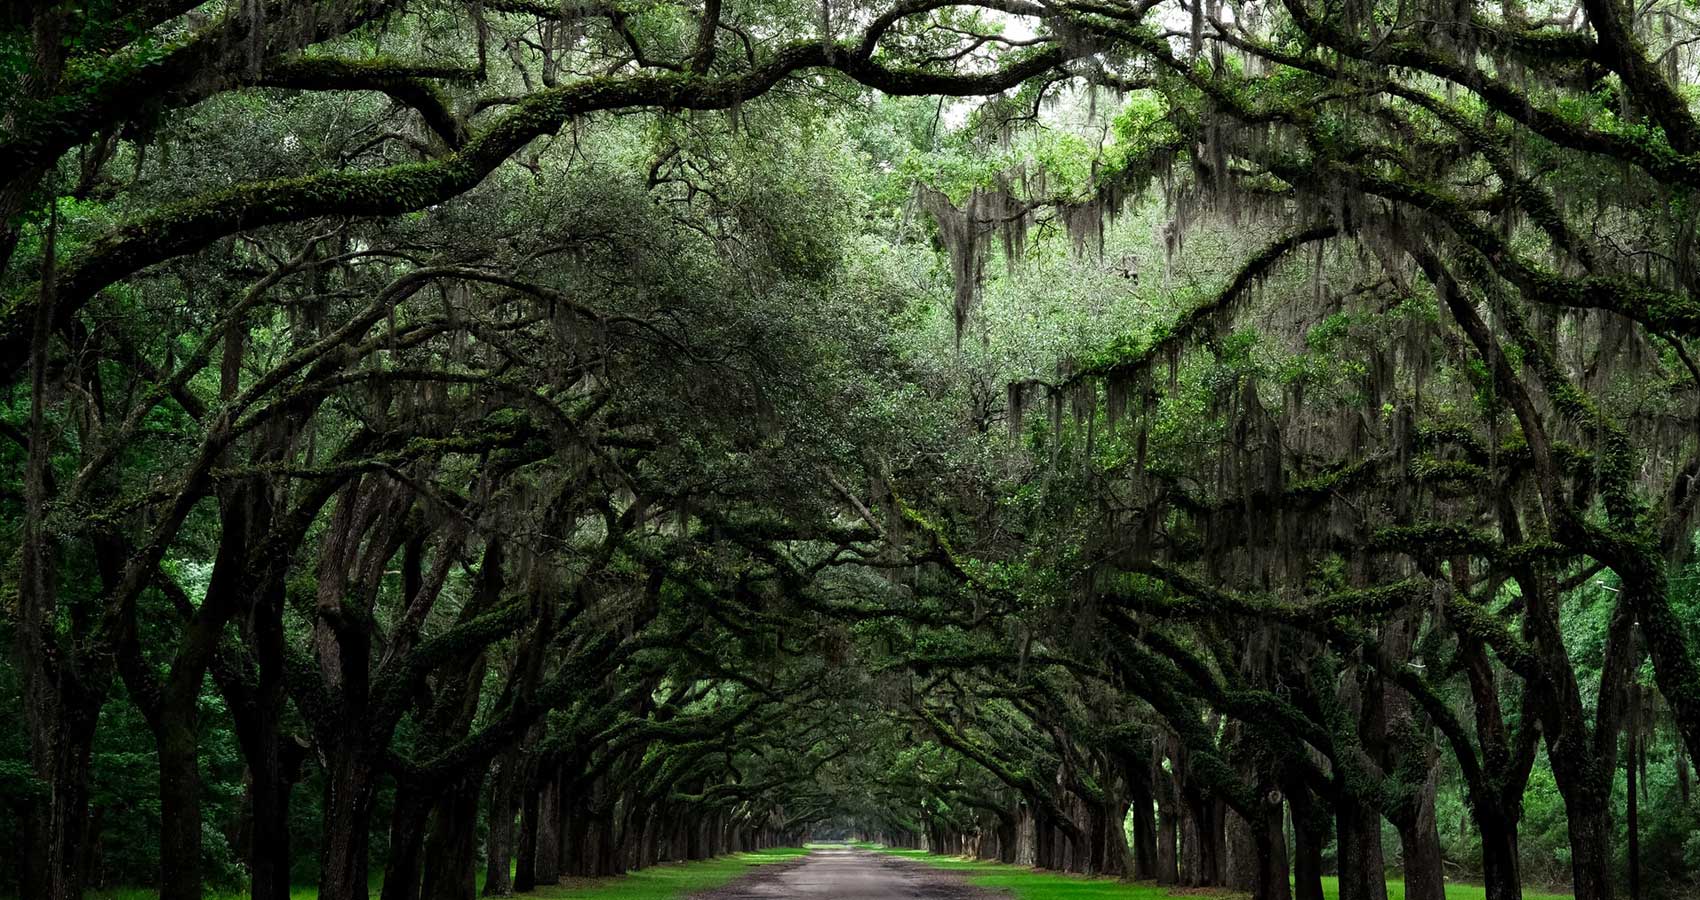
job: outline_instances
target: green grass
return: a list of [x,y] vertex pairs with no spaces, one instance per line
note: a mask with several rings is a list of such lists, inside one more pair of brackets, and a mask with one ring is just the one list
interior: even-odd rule
[[1129,883],[1107,878],[1094,878],[1042,871],[994,862],[933,855],[919,850],[886,849],[880,852],[915,859],[935,867],[963,873],[974,886],[1003,891],[1023,900],[1135,900],[1164,900],[1176,896],[1152,884]]
[[[92,890],[85,893],[86,900],[158,900],[158,891],[148,888],[116,888],[104,890]],[[208,890],[203,893],[205,900],[247,900],[248,896],[247,890],[228,891]],[[292,889],[291,900],[315,900],[317,892],[315,886],[305,886]],[[375,885],[371,895],[375,897],[379,894]]]
[[[1446,890],[1448,900],[1485,900],[1485,889],[1479,885],[1463,883],[1448,883]],[[1573,900],[1573,895],[1566,893],[1555,893],[1536,891],[1525,887],[1522,894],[1523,900]],[[1389,900],[1404,900],[1403,882],[1389,879],[1387,883]],[[1335,878],[1325,877],[1323,881],[1324,896],[1332,900],[1338,896],[1337,882]]]
[[[1000,863],[934,855],[919,850],[881,849],[885,853],[915,859],[931,866],[963,873],[974,886],[1007,891],[1021,900],[1197,900],[1201,893],[1197,890],[1175,893],[1153,884],[1124,882],[1108,878],[1095,878],[1042,871]],[[1483,900],[1485,895],[1483,887],[1467,884],[1448,884],[1447,900]],[[1571,900],[1569,895],[1524,890],[1523,900]],[[1390,879],[1387,883],[1389,900],[1404,900],[1403,882]],[[1324,894],[1332,900],[1338,896],[1337,881],[1332,878],[1324,878]],[[1224,897],[1237,896],[1230,892],[1221,892]]]
[[[781,862],[805,855],[807,851],[800,848],[780,848],[746,853],[740,853],[708,860],[662,864],[619,877],[599,879],[578,879],[523,895],[541,900],[673,900],[694,892],[718,887],[744,874],[753,866]],[[88,893],[89,900],[157,900],[159,894],[154,890],[130,888]],[[315,900],[317,892],[314,886],[294,888],[291,900]],[[231,893],[207,892],[206,900],[246,900],[246,892]],[[378,897],[380,887],[375,881],[370,895]]]
[[716,888],[744,874],[753,866],[782,862],[806,855],[807,850],[800,848],[778,848],[699,861],[658,865],[615,878],[581,880],[555,887],[543,888],[528,896],[553,900],[671,900],[693,892]]

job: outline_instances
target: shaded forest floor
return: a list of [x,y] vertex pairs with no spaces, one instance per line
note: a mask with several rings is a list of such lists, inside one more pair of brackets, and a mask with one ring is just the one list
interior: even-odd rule
[[[1231,893],[1218,894],[1196,890],[1173,890],[1148,883],[1136,883],[1051,872],[993,862],[935,855],[923,851],[882,848],[880,852],[909,858],[936,867],[961,873],[975,887],[1006,892],[1019,900],[1197,900],[1201,897],[1234,897]],[[672,900],[725,885],[748,873],[752,866],[791,861],[809,852],[801,848],[780,848],[686,863],[664,864],[610,879],[577,879],[521,896],[543,900]],[[140,888],[90,892],[90,900],[155,900],[158,893]],[[1448,884],[1447,900],[1483,900],[1484,892],[1480,885]],[[1523,900],[1570,900],[1570,895],[1526,890]],[[245,892],[208,892],[208,900],[243,900]],[[315,900],[316,888],[306,885],[293,892],[291,900]],[[1397,880],[1388,880],[1389,900],[1403,900],[1403,884]],[[1324,879],[1324,889],[1330,900],[1336,896],[1334,879]],[[377,896],[379,885],[373,884],[373,897]]]
[[[752,866],[788,861],[804,856],[808,852],[800,848],[777,848],[749,853],[738,853],[709,860],[661,864],[614,878],[592,879],[573,879],[518,896],[538,900],[671,900],[724,885],[747,873]],[[157,891],[128,888],[88,892],[88,900],[157,900]],[[246,891],[208,891],[206,900],[246,900]],[[301,886],[291,893],[292,900],[315,900],[318,890],[313,886]],[[370,895],[377,898],[381,884],[375,881]]]
[[[1096,878],[1045,871],[993,862],[930,854],[924,851],[887,848],[880,851],[918,860],[927,864],[960,872],[975,886],[1006,891],[1020,900],[1170,900],[1208,896],[1234,897],[1197,890],[1175,890],[1148,883],[1132,883],[1110,878]],[[1483,900],[1485,893],[1481,886],[1455,883],[1447,886],[1447,900]],[[1571,900],[1570,895],[1524,890],[1524,900]],[[1389,879],[1388,884],[1389,900],[1404,900],[1403,882]],[[1335,878],[1324,878],[1324,892],[1330,900],[1338,896]]]

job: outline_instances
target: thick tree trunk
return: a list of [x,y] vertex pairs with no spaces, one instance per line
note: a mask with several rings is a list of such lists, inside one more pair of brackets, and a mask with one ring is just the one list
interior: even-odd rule
[[424,900],[472,900],[476,897],[477,811],[483,780],[478,774],[450,787],[437,802],[426,847],[422,896]]
[[[568,853],[565,859],[566,873],[573,876],[584,876],[593,873],[594,859],[589,851],[591,820],[591,813],[587,801],[581,793],[575,793],[565,828]],[[712,845],[712,837],[708,835],[706,823],[699,823],[692,833],[696,848],[701,855],[693,858],[701,858],[709,854],[708,847]]]
[[[1572,855],[1573,886],[1576,900],[1612,900],[1615,888],[1611,864],[1612,835],[1610,824],[1609,792],[1578,791],[1566,794],[1569,841]],[[1637,841],[1632,829],[1630,841]]]
[[1224,886],[1237,891],[1254,892],[1261,863],[1257,838],[1253,835],[1254,824],[1248,822],[1236,812],[1230,810],[1227,814],[1225,824],[1227,859],[1224,868]]
[[212,673],[230,708],[237,738],[249,770],[248,801],[251,817],[248,851],[251,900],[290,900],[292,859],[289,824],[292,795],[306,752],[301,745],[281,732],[281,712],[285,702],[283,666],[283,583],[274,577],[260,594],[249,615],[238,620],[256,663],[257,683],[251,686],[225,661],[215,658]]
[[1102,802],[1089,803],[1085,826],[1087,846],[1085,850],[1083,867],[1085,874],[1094,875],[1105,873],[1107,867],[1109,818],[1107,806]]
[[87,859],[90,760],[100,704],[74,691],[69,697],[56,693],[49,707],[51,715],[37,717],[27,710],[25,722],[31,733],[32,752],[38,777],[51,786],[48,796],[30,808],[25,820],[26,832],[20,860],[23,896],[55,900],[80,900],[83,894]]
[[430,809],[428,796],[417,788],[402,786],[397,789],[391,816],[389,853],[386,862],[381,893],[382,900],[418,900],[421,896],[421,875],[426,827]]
[[1052,827],[1049,817],[1036,811],[1034,817],[1035,847],[1035,867],[1041,869],[1053,869],[1057,867],[1055,834],[1056,830]]
[[319,876],[319,900],[367,900],[369,895],[368,858],[370,824],[375,792],[375,774],[369,762],[357,751],[345,748],[332,751],[327,769],[323,819],[325,841]]
[[706,853],[704,837],[705,825],[702,817],[692,821],[686,834],[685,858],[689,860],[699,860],[706,857]]
[[[517,750],[505,754],[499,762],[496,774],[491,781],[488,804],[488,834],[486,844],[486,876],[483,891],[484,896],[507,896],[513,893],[512,877],[510,873],[515,813],[513,800],[516,783],[515,770],[519,762],[519,754]],[[577,874],[574,870],[569,869],[569,874]]]
[[1322,855],[1328,840],[1328,821],[1310,789],[1297,779],[1289,781],[1285,792],[1293,822],[1293,868],[1294,900],[1324,900]]
[[295,767],[285,760],[274,729],[269,742],[274,746],[265,759],[250,758],[249,800],[252,818],[250,837],[252,844],[249,855],[251,900],[290,900],[292,860],[289,821]]
[[1283,824],[1282,807],[1277,793],[1275,802],[1266,803],[1262,811],[1262,822],[1252,823],[1255,867],[1251,889],[1254,900],[1292,900],[1292,893]]
[[[608,877],[619,873],[617,858],[619,848],[616,833],[616,825],[613,810],[599,810],[595,824],[595,840],[596,864],[594,874],[599,877]],[[737,850],[747,849],[747,845],[741,841],[732,849]]]
[[1192,805],[1183,803],[1180,807],[1180,850],[1180,884],[1189,887],[1196,887],[1203,884],[1203,875],[1201,862],[1206,852],[1202,846],[1204,841],[1196,811]]
[[[1637,744],[1638,720],[1632,712],[1630,729],[1627,738],[1625,774],[1626,778],[1626,819],[1627,841],[1626,849],[1628,877],[1627,889],[1631,900],[1641,900],[1640,848],[1639,843],[1639,808],[1637,763],[1638,759]],[[1684,783],[1683,791],[1685,803],[1687,790]]]
[[1482,837],[1483,873],[1486,900],[1521,900],[1521,882],[1518,837],[1515,823],[1496,810],[1478,810],[1475,816],[1477,825]]
[[1146,880],[1157,878],[1157,842],[1152,797],[1148,791],[1141,792],[1136,790],[1131,797],[1131,816],[1133,820],[1132,875],[1135,879]]
[[200,900],[202,880],[201,866],[201,786],[198,763],[198,742],[192,709],[186,715],[180,704],[172,703],[162,709],[156,732],[159,765],[160,815],[160,900]]
[[1376,810],[1354,797],[1344,796],[1336,803],[1339,891],[1339,900],[1387,900],[1384,857],[1382,845],[1380,815]]
[[1434,804],[1437,779],[1436,770],[1431,770],[1417,801],[1415,813],[1398,824],[1403,864],[1404,900],[1445,900],[1445,877]]
[[[17,556],[15,636],[29,764],[47,793],[23,809],[24,841],[19,855],[22,895],[43,900],[80,900],[85,876],[91,751],[106,686],[98,673],[79,671],[76,655],[61,641],[57,581],[58,550],[46,519],[52,479],[47,415],[48,391],[47,375],[57,222],[56,207],[44,240],[43,288],[29,345],[30,411],[23,490],[25,512]],[[70,19],[70,9],[42,17],[37,23],[35,60],[40,72],[26,66],[26,94],[57,82],[64,51],[59,29]],[[29,193],[12,193],[18,182],[9,182],[0,197],[7,218],[0,225],[0,261],[9,259],[17,233],[12,217]],[[19,354],[11,354],[7,371],[14,371]],[[21,172],[25,184],[34,184],[35,174]]]
[[537,885],[553,885],[560,881],[560,844],[557,831],[561,819],[559,778],[553,778],[542,787],[537,822],[537,831],[535,839],[534,880]]
[[1129,804],[1124,800],[1118,798],[1110,803],[1108,819],[1104,824],[1106,847],[1105,861],[1103,873],[1110,876],[1127,877],[1132,863],[1131,852],[1126,833],[1126,826]]
[[1159,884],[1168,885],[1180,884],[1179,863],[1179,820],[1173,806],[1163,806],[1159,812],[1156,851],[1156,879]]
[[535,876],[535,862],[537,846],[539,817],[541,805],[541,793],[535,785],[526,784],[528,779],[521,777],[522,788],[519,836],[512,887],[517,894],[534,890],[537,883]]
[[561,783],[558,788],[559,794],[556,800],[554,820],[554,845],[556,849],[556,867],[563,878],[580,873],[580,865],[575,857],[581,837],[575,834],[575,823],[580,817],[580,800],[565,772],[561,772]]
[[1217,886],[1221,884],[1225,837],[1219,816],[1219,802],[1207,796],[1188,796],[1183,798],[1182,815],[1181,883],[1190,887]]

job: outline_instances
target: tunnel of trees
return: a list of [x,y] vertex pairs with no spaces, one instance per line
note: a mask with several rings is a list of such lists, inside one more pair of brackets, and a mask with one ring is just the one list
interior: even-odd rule
[[462,900],[836,833],[1054,869],[1240,890],[1259,900],[1321,900],[1327,875],[1343,900],[1443,898],[1447,881],[1476,881],[1496,900],[1555,885],[1585,900],[1695,896],[1700,889],[1700,562],[1693,559],[1700,448],[1700,8],[1691,0],[685,0],[18,0],[0,14],[0,718],[0,896],[73,900],[111,886],[140,886],[176,900],[232,888],[268,900],[314,884],[322,900]]

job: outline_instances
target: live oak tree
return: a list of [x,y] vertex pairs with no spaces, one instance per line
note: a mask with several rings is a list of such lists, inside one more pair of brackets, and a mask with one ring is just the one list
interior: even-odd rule
[[[25,727],[0,747],[0,785],[24,849],[3,873],[23,897],[76,898],[95,880],[146,881],[174,900],[232,879],[270,900],[309,880],[323,897],[460,898],[492,893],[803,839],[822,827],[1013,862],[1314,900],[1330,867],[1350,900],[1381,899],[1395,857],[1409,897],[1442,898],[1450,862],[1509,899],[1534,879],[1566,878],[1581,898],[1675,895],[1695,882],[1681,845],[1700,710],[1690,551],[1700,468],[1694,22],[1685,5],[905,0],[888,4],[251,3],[21,4],[0,21],[0,319],[8,657],[0,697]],[[157,807],[158,872],[114,869],[104,832],[135,827],[137,794]],[[1569,864],[1537,874],[1524,821],[1551,819]],[[118,747],[142,760],[116,782]]]

